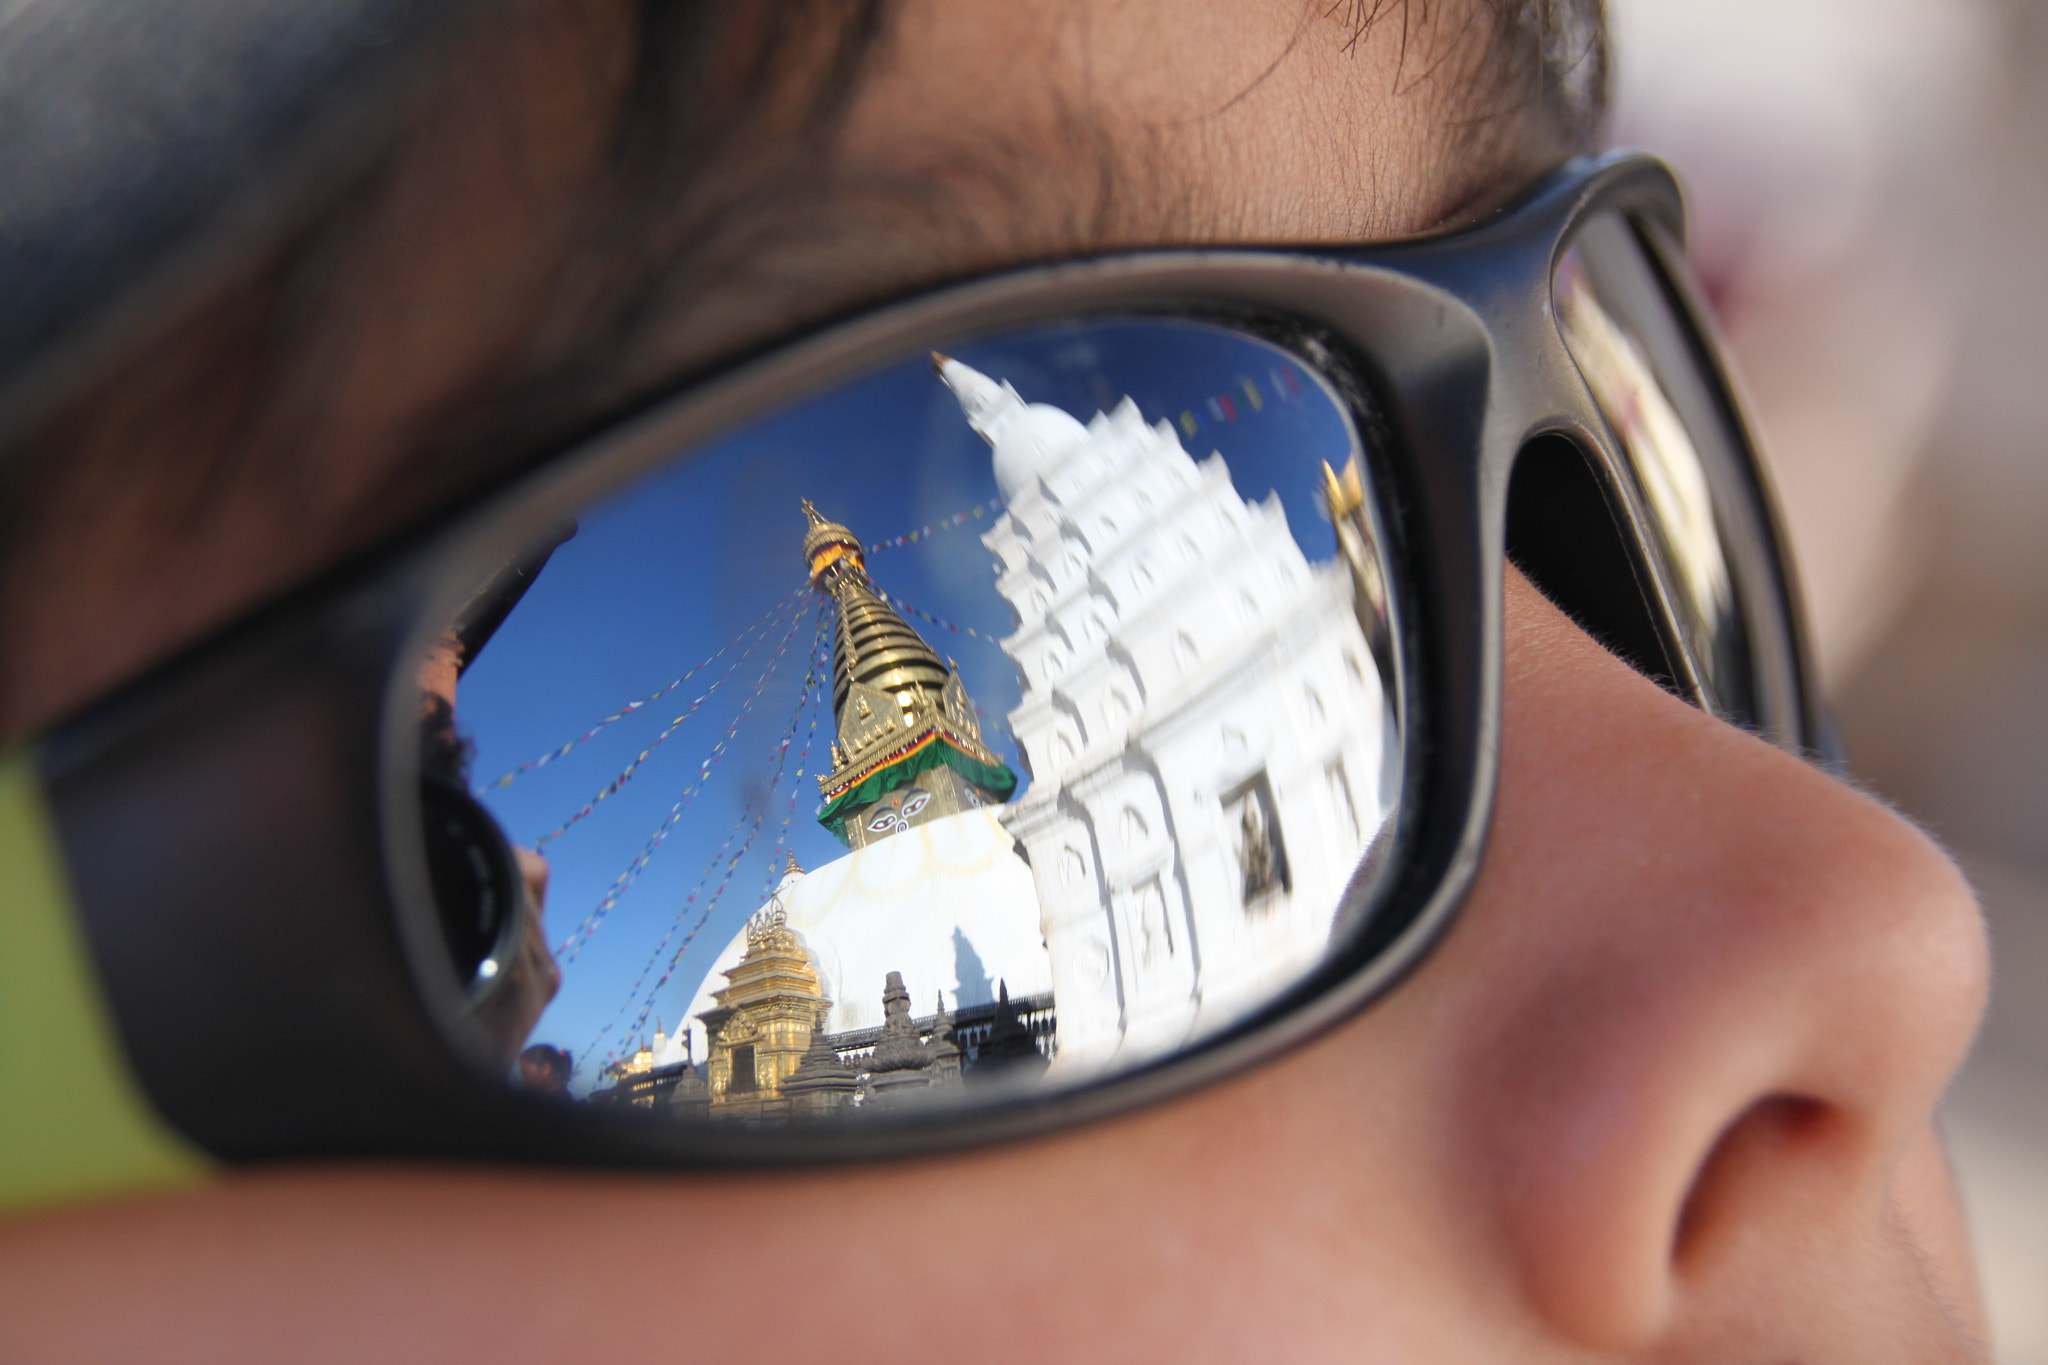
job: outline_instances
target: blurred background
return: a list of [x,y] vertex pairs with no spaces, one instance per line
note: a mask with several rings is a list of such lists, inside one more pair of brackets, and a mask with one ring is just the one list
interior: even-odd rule
[[1995,963],[1990,1018],[1944,1112],[1989,1302],[1994,1358],[2001,1365],[2048,1365],[2048,251],[2048,0],[1609,0],[1617,70],[1614,142],[1663,151],[1687,179],[1697,261],[1748,391],[1799,556],[1826,684],[1855,776],[1939,836],[1975,883],[1989,920]]

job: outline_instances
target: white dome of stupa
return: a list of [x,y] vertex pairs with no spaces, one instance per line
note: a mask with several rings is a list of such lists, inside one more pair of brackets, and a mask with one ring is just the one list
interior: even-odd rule
[[[1036,885],[996,807],[981,807],[903,829],[812,870],[788,878],[758,914],[780,912],[784,928],[797,933],[831,1007],[824,1025],[828,1034],[879,1027],[884,1021],[883,993],[889,972],[899,973],[921,1008],[942,992],[950,1009],[990,1003],[1004,987],[1013,998],[1045,993],[1053,988]],[[743,927],[709,967],[685,1014],[699,1059],[708,1055],[701,1015],[712,1009],[749,944]]]
[[957,398],[971,427],[993,447],[993,471],[1000,491],[1007,500],[1041,476],[1049,473],[1087,438],[1087,428],[1068,412],[1047,403],[1026,403],[1007,380],[999,382],[961,362],[934,353],[935,369]]

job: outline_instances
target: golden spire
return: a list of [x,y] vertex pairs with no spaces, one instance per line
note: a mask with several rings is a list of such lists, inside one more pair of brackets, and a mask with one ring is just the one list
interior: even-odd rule
[[[814,587],[834,601],[833,704],[837,737],[831,748],[832,771],[818,778],[825,801],[817,818],[840,840],[857,849],[900,828],[1010,799],[1017,778],[985,744],[972,718],[975,708],[950,661],[944,661],[872,583],[850,530],[825,520],[807,500],[802,506],[811,524],[804,545]],[[889,807],[871,818],[868,811],[880,802]]]
[[803,499],[801,507],[810,524],[802,550],[813,585],[824,591],[832,591],[832,585],[823,581],[835,564],[849,566],[864,576],[864,550],[860,542],[845,525],[826,520],[808,499]]
[[1391,686],[1393,664],[1391,622],[1387,588],[1372,523],[1366,511],[1362,469],[1355,453],[1340,474],[1328,461],[1322,462],[1323,500],[1331,518],[1340,556],[1349,568],[1353,582],[1357,615],[1383,679]]
[[835,714],[844,707],[854,682],[891,695],[901,702],[907,697],[927,692],[934,700],[944,691],[950,675],[938,656],[901,615],[864,580],[847,575],[836,593],[840,610],[834,645],[834,690]]
[[839,610],[834,642],[833,695],[835,714],[845,730],[842,713],[855,683],[889,694],[901,703],[925,692],[936,700],[948,684],[950,672],[926,642],[874,588],[866,572],[860,542],[846,526],[826,520],[807,499],[801,505],[811,525],[803,546],[813,585],[836,599]]
[[1321,464],[1324,483],[1323,494],[1326,507],[1333,520],[1340,519],[1355,511],[1363,505],[1364,499],[1361,471],[1355,455],[1347,463],[1341,474],[1326,460]]

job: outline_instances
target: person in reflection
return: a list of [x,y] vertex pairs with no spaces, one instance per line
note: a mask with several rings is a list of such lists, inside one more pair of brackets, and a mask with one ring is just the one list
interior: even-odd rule
[[[0,1354],[9,1359],[540,1361],[667,1355],[693,1360],[1957,1362],[1983,1358],[1975,1287],[1933,1110],[1979,1019],[1987,970],[1978,916],[1957,871],[1924,835],[1849,786],[1675,699],[1601,647],[1510,570],[1499,803],[1478,884],[1445,942],[1385,1000],[1276,1061],[1123,1117],[993,1149],[916,1161],[744,1176],[303,1163],[223,1176],[203,1191],[60,1212],[0,1228]],[[180,256],[214,271],[141,341],[97,356],[97,380],[16,451],[0,603],[0,727],[27,734],[246,611],[690,376],[816,322],[924,283],[1033,259],[1160,244],[1378,241],[1476,221],[1596,134],[1604,51],[1597,0],[1444,0],[1400,5],[1262,0],[798,0],[711,5],[535,0],[472,8],[390,120],[357,120],[363,156],[306,160],[304,211],[274,214],[268,246]],[[772,1303],[765,1285],[874,1282],[874,1227],[915,1228],[889,1247],[889,1279],[915,1287],[915,1312],[704,1312],[683,1339],[631,1305],[671,1303]],[[714,1254],[648,1255],[685,1237]]]
[[519,1055],[518,1068],[521,1087],[532,1093],[567,1098],[569,1094],[568,1087],[573,1071],[573,1060],[565,1049],[545,1044],[536,1044],[524,1048]]
[[[547,861],[536,849],[512,845],[526,905],[526,918],[519,949],[487,995],[475,1007],[470,1017],[494,1053],[510,1068],[515,1057],[521,1057],[521,1075],[525,1069],[521,1050],[546,1007],[561,987],[561,971],[546,941],[544,916],[549,875]],[[445,632],[418,666],[417,680],[421,691],[421,764],[423,774],[444,779],[463,791],[469,790],[472,743],[457,726],[455,704],[461,673],[481,643],[466,641],[459,627]]]

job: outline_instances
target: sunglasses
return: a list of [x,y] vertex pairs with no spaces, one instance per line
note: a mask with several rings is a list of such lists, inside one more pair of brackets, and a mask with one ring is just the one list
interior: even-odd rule
[[651,1167],[878,1158],[1031,1135],[1187,1090],[1275,1055],[1390,991],[1449,927],[1484,851],[1500,743],[1503,571],[1510,560],[1594,637],[1673,694],[1796,753],[1820,742],[1788,562],[1754,450],[1680,263],[1681,198],[1659,162],[1622,155],[1567,164],[1483,224],[1394,246],[1145,251],[1017,270],[927,292],[800,339],[654,405],[336,581],[249,621],[16,754],[1,784],[16,1006],[0,1036],[18,1076],[0,1150],[17,1202],[236,1160],[374,1154]]

